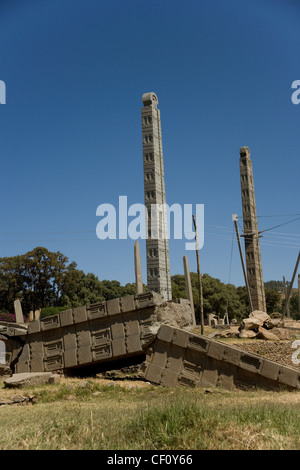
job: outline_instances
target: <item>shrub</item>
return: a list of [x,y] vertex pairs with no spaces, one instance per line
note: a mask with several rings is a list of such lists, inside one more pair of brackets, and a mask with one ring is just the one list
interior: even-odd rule
[[[5,322],[16,323],[16,319],[15,314],[7,313],[0,313],[0,321]],[[27,318],[23,316],[24,323],[25,323],[29,320]]]
[[65,306],[63,307],[50,307],[42,308],[41,311],[40,318],[44,318],[50,316],[55,315],[63,311],[68,309],[69,308]]

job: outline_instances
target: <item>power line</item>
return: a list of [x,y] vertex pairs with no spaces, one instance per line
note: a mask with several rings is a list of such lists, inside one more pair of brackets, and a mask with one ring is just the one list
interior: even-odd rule
[[264,230],[262,231],[259,232],[262,233],[263,233],[274,229],[288,224],[298,220],[300,220],[300,217],[297,217],[297,218],[286,222],[272,227]]
[[[209,227],[214,229],[218,229],[221,231],[231,233],[231,229],[229,229],[229,227],[222,226],[218,226],[206,224],[204,228]],[[300,234],[296,233],[284,232],[276,232],[272,234],[274,236],[285,235],[297,237],[300,237]],[[243,227],[239,224],[241,230],[243,231]]]
[[0,234],[12,235],[13,234],[28,234],[32,235],[34,234],[38,235],[47,234],[71,234],[90,233],[95,233],[95,231],[89,230],[85,231],[44,231],[40,232],[30,231],[0,231]]
[[287,217],[300,216],[300,213],[296,213],[292,214],[285,214],[269,215],[257,215],[258,218],[266,218],[283,217]]

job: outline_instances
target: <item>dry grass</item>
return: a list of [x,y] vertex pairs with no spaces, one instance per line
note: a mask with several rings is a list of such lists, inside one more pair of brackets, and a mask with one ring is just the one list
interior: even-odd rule
[[0,389],[0,400],[20,394],[34,394],[37,402],[31,406],[8,405],[0,407],[0,449],[32,450],[39,449],[107,449],[111,450],[124,449],[233,449],[300,449],[300,443],[300,392],[248,392],[238,391],[233,393],[217,389],[209,393],[203,388],[194,389],[182,387],[171,389],[155,386],[146,385],[141,382],[118,382],[121,386],[97,378],[84,380],[84,379],[62,379],[61,384],[22,389],[17,392],[7,389]]

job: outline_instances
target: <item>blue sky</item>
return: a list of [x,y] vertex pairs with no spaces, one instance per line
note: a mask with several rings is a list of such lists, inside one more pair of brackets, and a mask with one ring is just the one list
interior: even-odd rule
[[[253,166],[259,230],[268,229],[300,217],[299,182],[300,107],[291,103],[292,81],[300,79],[300,2],[290,0],[158,0],[50,0],[1,0],[0,5],[0,79],[6,83],[6,104],[0,106],[1,140],[0,256],[15,256],[39,246],[63,253],[82,270],[95,273],[101,279],[117,279],[123,284],[134,281],[133,240],[99,240],[96,236],[96,208],[103,203],[118,205],[119,195],[127,195],[129,204],[143,203],[143,171],[141,125],[142,93],[153,91],[157,94],[161,113],[167,204],[205,204],[205,242],[200,254],[201,270],[227,283],[244,284],[236,240],[234,239],[231,270],[230,265],[233,230],[231,215],[236,212],[242,225],[239,173],[239,149],[246,144],[250,149]],[[300,219],[267,232],[261,240],[264,280],[291,278],[300,246]],[[196,271],[196,253],[185,251],[185,240],[170,239],[171,274],[183,273],[182,256],[188,254],[191,271]],[[140,241],[144,283],[146,279],[145,241]]]

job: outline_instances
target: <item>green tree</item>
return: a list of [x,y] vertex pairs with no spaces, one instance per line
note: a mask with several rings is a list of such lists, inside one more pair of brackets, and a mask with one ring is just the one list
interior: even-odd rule
[[94,274],[90,273],[86,274],[81,270],[77,270],[73,264],[67,271],[64,276],[62,284],[61,296],[57,303],[59,305],[70,307],[75,307],[105,301],[105,298],[102,291],[102,284]]
[[273,289],[266,287],[265,288],[266,308],[268,313],[271,314],[271,313],[281,311],[281,296],[278,290]]
[[271,289],[273,290],[282,291],[284,286],[283,285],[283,281],[282,281],[271,280],[264,283],[265,288]]
[[1,311],[9,311],[12,306],[15,299],[18,298],[22,299],[24,292],[23,282],[24,268],[24,261],[22,256],[17,256],[13,257],[0,258],[0,307]]
[[54,253],[49,251],[46,248],[38,247],[33,250],[23,255],[7,258],[0,258],[0,308],[8,310],[12,308],[13,301],[18,297],[22,302],[24,311],[34,310],[46,306],[55,305],[58,301],[61,295],[63,277],[69,268],[67,258],[59,252]]
[[298,291],[291,296],[289,304],[290,304],[290,314],[293,319],[298,320],[300,319],[299,306],[299,298]]
[[[242,301],[240,297],[237,289],[234,285],[228,284],[224,284],[218,279],[212,277],[205,273],[202,277],[203,299],[203,304],[204,318],[210,313],[214,313],[223,319],[227,309],[229,319],[235,318],[239,320],[245,317],[248,312],[247,307],[247,303]],[[185,279],[183,275],[172,276],[172,294],[173,298],[186,298],[185,285]],[[200,303],[199,296],[198,277],[197,273],[191,273],[191,280],[195,310],[196,318],[200,319]]]

